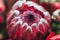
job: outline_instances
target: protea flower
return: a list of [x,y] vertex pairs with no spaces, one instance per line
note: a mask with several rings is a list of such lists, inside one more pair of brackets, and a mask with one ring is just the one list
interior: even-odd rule
[[49,30],[51,21],[49,12],[48,12],[41,6],[31,1],[17,1],[14,5],[11,10],[8,14],[7,17],[7,29],[9,36],[10,37],[14,40],[42,40],[43,37],[47,32]]
[[53,19],[57,21],[60,21],[60,9],[58,9],[54,11],[52,16],[52,20]]

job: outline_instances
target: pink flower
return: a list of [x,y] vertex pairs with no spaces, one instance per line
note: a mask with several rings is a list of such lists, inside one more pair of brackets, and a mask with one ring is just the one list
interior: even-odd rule
[[3,0],[0,0],[0,13],[4,12],[5,10],[5,5]]
[[50,40],[51,37],[55,36],[55,34],[56,33],[52,32],[47,36],[46,40]]
[[[31,1],[27,1],[27,2],[17,1],[14,6],[12,8],[11,11],[8,13],[8,15],[7,15],[7,31],[8,31],[9,37],[12,37],[13,39],[22,40],[22,39],[25,39],[25,40],[32,40],[36,38],[37,34],[39,32],[39,34],[42,34],[39,36],[41,38],[44,35],[46,34],[50,27],[50,23],[51,23],[50,14],[43,7]],[[41,36],[42,35],[42,36]],[[40,36],[41,36],[41,37]],[[40,39],[39,40],[40,40]],[[42,39],[41,40],[42,40]]]
[[60,40],[60,34],[58,34],[50,38],[52,40]]
[[52,31],[46,39],[47,40],[60,40],[60,34],[55,35],[54,31],[53,33]]

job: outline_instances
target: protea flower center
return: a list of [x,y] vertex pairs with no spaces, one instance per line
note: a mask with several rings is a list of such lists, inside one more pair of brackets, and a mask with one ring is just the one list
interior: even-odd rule
[[25,17],[29,20],[27,21],[34,22],[35,20],[35,18],[33,14],[29,14]]
[[24,11],[22,18],[24,23],[26,23],[30,26],[34,23],[38,23],[39,19],[39,15],[31,11],[26,11],[25,13]]

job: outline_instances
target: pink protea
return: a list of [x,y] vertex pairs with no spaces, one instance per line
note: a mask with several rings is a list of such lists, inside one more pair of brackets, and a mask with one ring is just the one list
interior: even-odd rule
[[39,39],[36,40],[43,40],[41,38],[43,34],[44,35],[45,35],[49,29],[50,27],[51,19],[50,18],[50,14],[41,6],[31,1],[20,1],[20,0],[16,2],[14,6],[13,6],[11,10],[7,15],[7,30],[10,38],[11,36],[12,39],[21,40],[35,40],[36,37],[38,32],[40,32],[41,35],[38,36],[41,36]]

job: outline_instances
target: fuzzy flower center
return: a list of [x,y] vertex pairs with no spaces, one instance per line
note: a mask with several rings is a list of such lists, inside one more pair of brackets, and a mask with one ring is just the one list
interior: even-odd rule
[[28,14],[27,17],[28,21],[33,22],[35,20],[35,16],[32,14]]
[[22,16],[23,18],[23,22],[25,23],[29,23],[27,24],[31,26],[33,23],[37,23],[39,18],[38,16],[40,15],[36,15],[34,12],[28,11],[22,14],[24,15]]

